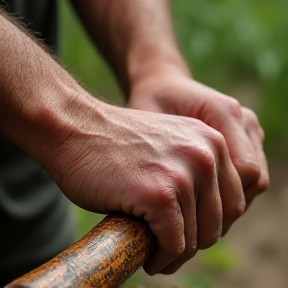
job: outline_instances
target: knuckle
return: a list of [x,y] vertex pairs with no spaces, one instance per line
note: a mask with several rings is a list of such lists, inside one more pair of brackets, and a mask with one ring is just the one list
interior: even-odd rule
[[250,190],[248,187],[248,191],[244,193],[246,194],[245,195],[248,203],[249,205],[249,202],[257,196],[259,195],[268,189],[270,185],[270,181],[268,175],[264,177],[263,177],[258,181],[256,185],[250,188]]
[[153,176],[155,177],[149,177],[149,179],[145,179],[144,184],[141,190],[143,192],[139,194],[142,202],[148,202],[149,205],[154,204],[151,206],[171,206],[171,203],[173,203],[177,201],[177,197],[176,192],[171,181],[170,176],[165,177],[156,175]]
[[246,181],[243,184],[245,189],[250,185],[253,183],[257,183],[259,180],[259,179],[261,176],[260,164],[255,162],[248,159],[242,159],[234,162],[235,168],[236,168],[238,172],[240,177],[241,177],[242,181]]
[[262,142],[265,140],[265,133],[262,127],[259,127],[258,130],[259,136]]
[[180,188],[182,193],[186,192],[186,191],[190,193],[191,189],[192,189],[192,185],[191,180],[188,173],[182,173],[179,171],[174,173],[174,181],[176,185],[176,186]]
[[242,116],[242,111],[240,103],[235,99],[231,97],[227,97],[225,100],[225,106],[224,106],[227,113],[235,118],[242,119],[243,115]]
[[217,150],[222,151],[227,149],[226,141],[224,136],[219,132],[218,131],[214,131],[212,138],[211,136],[211,141],[215,148],[217,148]]
[[169,187],[157,187],[155,190],[155,188],[150,191],[149,196],[149,203],[150,201],[159,206],[164,207],[171,206],[171,204],[177,202],[176,193],[173,193]]
[[261,173],[259,163],[251,162],[252,161],[248,161],[245,163],[246,165],[247,174],[250,175],[251,179],[253,179],[255,181],[259,179]]
[[246,120],[247,121],[252,124],[259,125],[258,117],[256,115],[251,109],[244,107],[246,108],[242,108],[243,114],[244,116],[245,114]]
[[241,200],[237,201],[234,205],[230,207],[230,209],[226,212],[227,218],[228,218],[233,221],[232,222],[239,218],[241,216],[242,216],[245,211],[246,207],[246,203],[243,196],[243,200]]
[[267,174],[265,177],[261,177],[263,178],[259,181],[258,188],[259,192],[258,194],[263,192],[269,188],[270,184],[270,180]]
[[199,157],[199,164],[202,169],[206,171],[209,171],[214,170],[214,169],[216,165],[216,160],[214,155],[212,151],[207,149],[199,149],[198,153]]
[[253,128],[254,130],[258,132],[259,137],[261,140],[263,142],[265,138],[265,134],[264,131],[259,122],[259,120],[257,116],[251,109],[247,108],[243,108],[243,114],[245,117],[245,121],[248,126]]

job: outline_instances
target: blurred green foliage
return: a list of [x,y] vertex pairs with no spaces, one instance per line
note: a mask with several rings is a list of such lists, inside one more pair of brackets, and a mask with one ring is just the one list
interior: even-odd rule
[[215,287],[213,277],[212,277],[208,274],[204,272],[195,272],[193,273],[187,274],[182,277],[181,282],[181,287],[198,288],[213,288]]
[[[99,53],[97,53],[96,47],[93,45],[78,19],[76,15],[74,15],[72,8],[68,5],[69,1],[59,1],[60,7],[61,33],[62,51],[61,59],[64,65],[74,76],[78,81],[81,84],[92,93],[103,100],[111,102],[113,104],[123,104],[123,99],[122,94],[117,84],[117,82],[111,71]],[[105,98],[100,97],[105,95]]]
[[229,272],[234,269],[237,268],[238,262],[238,257],[233,251],[229,250],[226,244],[224,239],[220,239],[220,241],[215,245],[206,250],[201,251],[201,255],[199,263],[204,269],[205,271],[209,271],[209,273],[215,275],[220,274],[224,272]]
[[247,1],[226,0],[218,1],[208,0],[188,1],[182,0],[180,1],[172,1],[177,33],[181,49],[190,66],[196,79],[225,93],[233,92],[235,86],[251,84],[255,86],[259,94],[257,98],[259,102],[257,112],[266,133],[266,146],[269,153],[283,157],[283,151],[287,151],[288,141],[287,125],[288,119],[286,111],[288,107],[288,23],[287,19],[288,11],[288,2],[283,0],[275,1]]
[[[284,0],[263,1],[259,0],[193,0],[171,1],[175,23],[175,28],[181,50],[193,72],[194,77],[201,82],[231,96],[235,96],[237,89],[244,87],[243,92],[247,91],[248,104],[256,101],[258,105],[251,105],[259,117],[266,134],[266,150],[271,157],[288,160],[288,133],[287,129],[288,119],[288,60],[288,1]],[[112,73],[98,53],[69,7],[66,1],[60,1],[61,6],[62,24],[63,53],[62,60],[67,69],[72,72],[81,84],[94,94],[107,96],[109,101],[115,104],[124,104],[122,94]],[[183,285],[190,287],[213,287],[213,276],[234,267],[237,260],[221,243],[201,255],[204,272],[190,274],[183,277]],[[80,235],[82,235],[94,226],[102,218],[78,208],[73,208],[78,218],[78,223],[80,227]],[[136,285],[141,281],[134,277],[130,283]]]

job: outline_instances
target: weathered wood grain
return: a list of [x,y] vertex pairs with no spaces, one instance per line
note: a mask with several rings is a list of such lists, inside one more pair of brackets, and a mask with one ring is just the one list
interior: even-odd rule
[[61,287],[65,288],[72,287],[81,287],[86,288],[90,287],[105,288],[112,288],[117,287],[123,283],[140,267],[142,266],[152,251],[154,243],[154,237],[145,222],[141,219],[123,214],[119,213],[114,213],[107,216],[103,221],[80,240],[72,246],[45,264],[25,275],[17,279],[6,287],[9,288],[48,288]]

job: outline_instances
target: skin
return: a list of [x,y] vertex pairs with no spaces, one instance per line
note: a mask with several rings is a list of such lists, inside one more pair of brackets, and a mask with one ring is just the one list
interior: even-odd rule
[[76,0],[71,0],[91,37],[114,69],[116,74],[128,100],[128,104],[131,108],[161,113],[179,115],[198,119],[217,130],[224,136],[228,146],[231,158],[242,181],[248,205],[256,195],[267,189],[269,182],[268,168],[263,148],[264,133],[254,112],[247,108],[243,107],[234,99],[210,88],[194,80],[179,50],[175,39],[169,6],[169,1],[165,0],[154,1],[126,0],[119,1],[91,0],[84,1]]
[[[126,96],[130,108],[160,113],[178,115],[200,120],[216,130],[224,136],[231,160],[240,178],[247,207],[255,197],[268,188],[269,184],[269,176],[266,158],[263,149],[264,133],[254,112],[247,108],[243,107],[234,99],[210,88],[194,80],[180,53],[175,39],[168,0],[148,0],[144,1],[136,0],[108,1],[104,0],[90,1],[71,0],[76,10],[92,39],[106,58],[116,74]],[[160,273],[167,274],[175,272],[185,261],[175,260]],[[222,236],[227,232],[232,222],[223,220]],[[150,273],[149,264],[143,267]]]
[[[159,246],[143,268],[151,275],[158,273],[171,274],[195,255],[198,249],[204,249],[214,244],[218,239],[245,210],[245,197],[242,191],[250,186],[253,196],[268,186],[268,179],[261,180],[267,170],[262,149],[263,133],[254,114],[243,118],[239,116],[244,110],[235,101],[192,80],[189,72],[178,50],[173,36],[167,3],[163,1],[122,1],[119,8],[119,1],[93,1],[86,1],[84,6],[80,1],[73,1],[76,8],[85,20],[85,24],[113,67],[126,94],[131,98],[129,104],[132,109],[111,106],[96,99],[86,91],[39,46],[4,17],[0,16],[0,54],[5,56],[0,72],[0,133],[26,151],[44,166],[67,197],[82,208],[97,212],[122,211],[144,218],[155,235]],[[227,117],[234,129],[227,127],[225,120],[218,120],[223,111],[230,111]],[[231,153],[233,143],[239,143],[239,153]],[[160,35],[164,35],[160,43],[155,42]],[[215,97],[222,100],[221,105],[214,101]],[[236,127],[243,132],[235,133]],[[95,26],[91,27],[93,17]],[[119,42],[120,35],[125,38]]]

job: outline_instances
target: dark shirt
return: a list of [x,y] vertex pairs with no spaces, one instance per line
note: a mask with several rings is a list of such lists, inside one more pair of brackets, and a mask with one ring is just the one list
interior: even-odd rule
[[[37,162],[20,149],[5,139],[0,138],[0,262],[0,286],[31,270],[50,259],[73,243],[75,239],[74,223],[71,218],[68,201],[51,178]],[[21,16],[31,30],[35,31],[50,47],[56,50],[58,42],[57,31],[57,6],[55,0],[18,0],[4,1],[0,0],[0,4],[8,11],[17,16]]]

